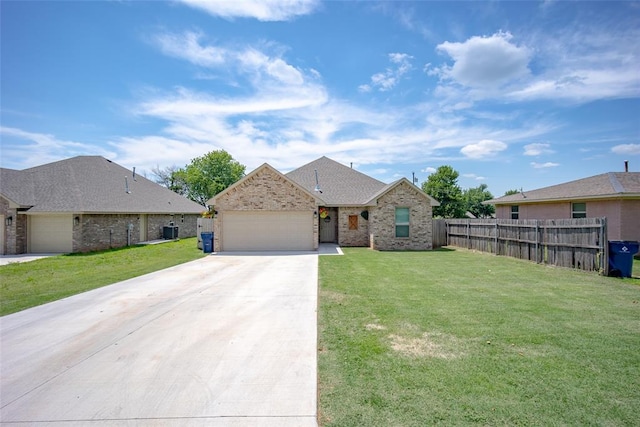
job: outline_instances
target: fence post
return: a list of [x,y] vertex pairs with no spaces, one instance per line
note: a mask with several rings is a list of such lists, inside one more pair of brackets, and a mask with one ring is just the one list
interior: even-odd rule
[[539,263],[539,220],[536,220],[535,237],[535,247],[536,259],[536,263]]
[[609,259],[608,248],[608,241],[607,218],[603,217],[600,224],[600,232],[601,260],[600,259],[601,266],[601,270],[606,277],[609,273],[609,264],[608,257]]

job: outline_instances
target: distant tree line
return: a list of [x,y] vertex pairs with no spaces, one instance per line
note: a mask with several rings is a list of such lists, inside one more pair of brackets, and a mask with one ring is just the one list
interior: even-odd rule
[[[481,202],[493,199],[494,197],[486,184],[482,184],[475,188],[461,189],[457,182],[459,173],[450,166],[446,165],[439,167],[422,185],[422,190],[440,202],[441,205],[433,208],[433,216],[443,218],[467,218],[469,213],[478,218],[490,218],[495,212],[495,207],[492,205],[486,205]],[[518,193],[518,190],[509,190],[505,195]]]

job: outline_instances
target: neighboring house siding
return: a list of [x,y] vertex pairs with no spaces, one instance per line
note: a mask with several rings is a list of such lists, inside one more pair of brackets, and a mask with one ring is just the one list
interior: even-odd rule
[[[640,200],[623,200],[621,210],[621,230],[619,240],[625,240],[640,241]],[[612,240],[611,236],[609,240]]]
[[518,220],[533,219],[548,219],[571,218],[571,203],[567,202],[563,202],[561,203],[533,204],[524,204],[500,205],[496,207],[496,218],[501,219],[511,219],[511,206],[519,205]]
[[[403,183],[378,199],[377,207],[370,209],[369,222],[371,248],[378,250],[425,250],[432,249],[432,209],[429,202],[407,183]],[[395,238],[395,211],[396,207],[408,207],[410,211],[410,234],[408,238]]]
[[[564,219],[572,217],[572,203],[585,203],[588,218],[607,217],[608,240],[625,240],[640,241],[640,204],[640,200],[630,199],[616,200],[565,201],[555,203],[519,204],[519,219],[538,219],[542,220],[553,219]],[[511,205],[498,205],[496,209],[496,218],[501,219],[510,219]]]
[[[79,214],[73,216],[79,218],[79,223],[73,225],[73,252],[85,252],[102,250],[127,246],[127,243],[134,245],[140,243],[140,214]],[[149,213],[147,223],[149,240],[161,239],[163,228],[173,220],[175,225],[179,227],[178,233],[179,237],[194,237],[196,233],[198,215],[192,214],[184,215],[184,223],[180,214],[173,216],[166,214],[153,215]],[[130,223],[132,227],[128,239],[128,229]]]
[[[214,208],[218,212],[214,219],[214,251],[220,251],[222,246],[221,237],[225,211],[259,210],[268,211],[318,211],[315,199],[297,187],[284,177],[273,172],[270,168],[265,168],[243,181],[216,198]],[[314,248],[317,248],[318,240],[318,223],[314,220],[313,233]]]
[[[369,209],[365,207],[340,207],[338,215],[338,237],[340,246],[350,247],[357,247],[361,246],[366,247],[370,246],[369,237],[369,221],[364,219],[360,214],[364,211]],[[357,216],[357,230],[350,229],[349,224],[349,217],[354,215]]]

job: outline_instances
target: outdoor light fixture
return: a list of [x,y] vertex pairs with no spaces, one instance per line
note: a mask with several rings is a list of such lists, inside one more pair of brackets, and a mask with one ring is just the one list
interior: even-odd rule
[[318,212],[316,211],[313,212],[314,219],[317,219],[318,215]]
[[5,219],[5,225],[7,226],[11,226],[13,221],[13,220],[12,216],[10,216]]
[[80,224],[80,220],[79,216],[75,216],[74,219],[74,225],[76,225],[76,226]]

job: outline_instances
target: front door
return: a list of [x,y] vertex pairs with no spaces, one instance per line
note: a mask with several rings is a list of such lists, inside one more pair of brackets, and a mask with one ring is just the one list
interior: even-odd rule
[[337,219],[338,213],[337,209],[333,208],[327,208],[328,214],[326,218],[319,217],[320,241],[322,243],[337,243]]

